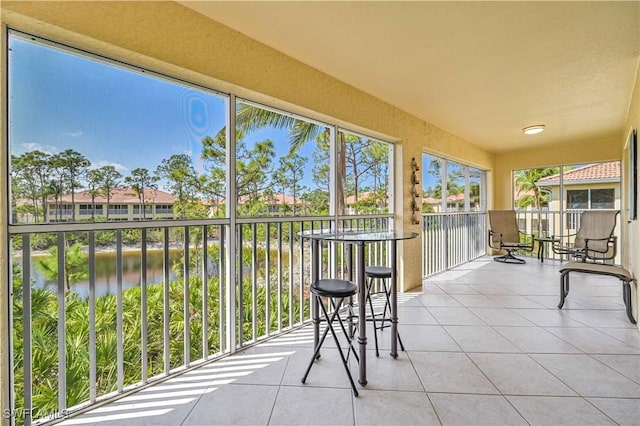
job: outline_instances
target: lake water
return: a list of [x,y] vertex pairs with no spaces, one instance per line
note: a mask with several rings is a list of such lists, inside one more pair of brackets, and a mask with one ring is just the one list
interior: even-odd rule
[[[96,252],[96,295],[99,296],[111,293],[115,294],[117,289],[116,252]],[[123,290],[141,285],[141,250],[128,250],[123,252],[122,267]],[[163,250],[147,250],[147,285],[163,283]],[[41,255],[33,255],[31,263],[31,275],[35,282],[34,287],[47,289],[53,292],[57,291],[57,283],[45,280],[43,275],[36,266],[37,260]],[[89,281],[85,280],[72,285],[72,290],[84,298],[89,296]],[[182,264],[183,249],[170,249],[169,253],[170,265]],[[210,258],[208,268],[210,276],[217,276],[219,271],[216,263]],[[169,272],[170,280],[176,279],[177,275],[171,266]],[[200,272],[191,271],[192,275]]]

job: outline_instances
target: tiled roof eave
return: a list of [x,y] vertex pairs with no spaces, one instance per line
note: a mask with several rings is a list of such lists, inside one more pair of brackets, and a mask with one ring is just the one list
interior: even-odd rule
[[[566,185],[592,184],[597,183],[619,183],[620,181],[619,177],[614,178],[604,178],[594,179],[568,180],[564,180],[563,184]],[[552,180],[554,181],[538,182],[537,181],[536,186],[556,186],[560,185],[559,180]]]

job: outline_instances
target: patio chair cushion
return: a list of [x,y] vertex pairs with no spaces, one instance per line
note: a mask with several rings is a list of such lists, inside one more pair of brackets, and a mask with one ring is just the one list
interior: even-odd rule
[[616,217],[620,211],[598,210],[591,210],[584,212],[581,216],[580,227],[576,235],[574,243],[574,248],[584,249],[588,246],[589,250],[606,253],[609,247],[609,239],[613,234],[616,224]]
[[516,213],[512,210],[494,210],[489,212],[490,229],[493,231],[491,237],[493,244],[502,244],[502,246],[516,246],[520,244],[520,232],[517,226],[516,219]]
[[[554,253],[562,255],[568,255],[580,259],[585,263],[587,260],[596,262],[615,259],[617,254],[617,242],[614,234],[616,226],[617,217],[621,211],[618,210],[586,210],[580,214],[580,224],[576,233],[567,235],[556,235],[552,236],[553,241],[552,245],[552,249]],[[575,236],[574,241],[569,240],[571,236]]]
[[569,262],[563,266],[560,272],[569,271],[604,275],[608,275],[616,277],[624,281],[629,281],[633,280],[632,274],[627,270],[620,266],[614,265],[579,262]]
[[632,274],[627,270],[621,266],[596,263],[574,262],[569,262],[560,269],[561,276],[560,283],[560,301],[557,308],[561,309],[564,304],[565,299],[569,292],[569,274],[573,272],[612,276],[622,280],[623,300],[625,305],[627,317],[632,324],[636,324],[636,320],[633,316],[630,284],[634,279]]

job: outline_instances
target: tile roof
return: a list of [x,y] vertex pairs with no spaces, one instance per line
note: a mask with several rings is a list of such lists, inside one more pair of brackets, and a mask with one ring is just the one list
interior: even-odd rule
[[[591,164],[564,172],[563,177],[564,184],[565,183],[591,181],[608,181],[620,179],[621,173],[620,161],[608,162]],[[558,184],[560,174],[553,175],[543,178],[537,181],[537,185],[544,184]]]
[[[135,192],[130,188],[115,188],[112,192],[110,200],[109,199],[110,204],[137,204],[140,202]],[[166,192],[154,189],[145,189],[144,194],[145,202],[159,204],[172,204],[176,201],[176,197]],[[75,203],[91,203],[91,195],[88,189],[75,193]],[[61,197],[61,202],[66,203],[71,203],[71,194],[66,194]],[[100,195],[95,198],[95,203],[106,203],[106,197]],[[46,200],[52,203],[56,201],[52,198]]]

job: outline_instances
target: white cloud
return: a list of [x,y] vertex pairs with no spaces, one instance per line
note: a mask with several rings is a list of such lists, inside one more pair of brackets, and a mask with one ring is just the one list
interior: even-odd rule
[[118,171],[122,173],[126,173],[129,172],[129,168],[119,163],[109,162],[110,161],[100,160],[102,161],[92,162],[92,169],[95,169],[106,166],[112,166]]
[[76,131],[74,132],[68,132],[63,134],[63,136],[71,137],[74,138],[78,138],[82,136],[83,136],[84,133],[81,131]]
[[36,143],[24,143],[19,145],[23,150],[23,152],[27,152],[34,151],[38,150],[51,155],[56,153],[57,149],[56,147],[48,145],[43,145]]

